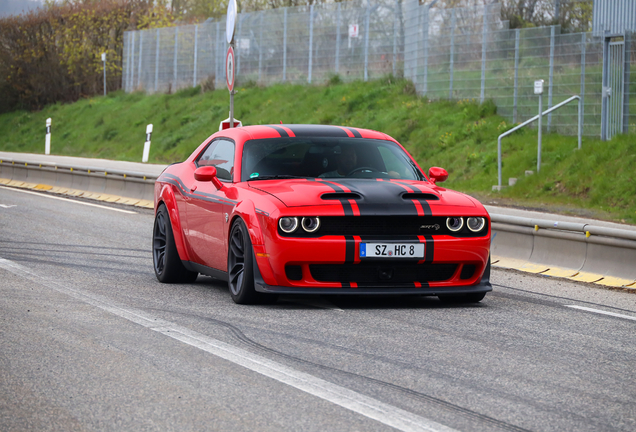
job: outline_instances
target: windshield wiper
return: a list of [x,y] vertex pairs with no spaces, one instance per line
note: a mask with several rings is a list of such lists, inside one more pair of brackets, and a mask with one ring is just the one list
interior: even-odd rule
[[248,181],[260,180],[279,179],[290,179],[309,178],[305,176],[285,175],[260,175],[260,176],[248,178]]

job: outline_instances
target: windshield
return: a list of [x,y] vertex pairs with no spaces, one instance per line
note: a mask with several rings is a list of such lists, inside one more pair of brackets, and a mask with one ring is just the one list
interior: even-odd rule
[[248,140],[244,146],[242,162],[241,181],[280,178],[372,178],[424,180],[424,177],[401,147],[390,141],[355,138],[342,138],[320,137],[313,138],[299,137]]

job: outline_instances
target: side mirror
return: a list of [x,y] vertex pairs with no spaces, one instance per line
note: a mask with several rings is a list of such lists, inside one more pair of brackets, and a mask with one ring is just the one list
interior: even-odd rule
[[212,182],[217,190],[223,189],[223,185],[220,181],[217,176],[217,172],[216,167],[212,166],[204,166],[197,168],[194,172],[194,176],[195,180],[202,182]]
[[432,183],[442,182],[446,181],[448,177],[448,173],[445,169],[438,167],[430,167],[428,175]]

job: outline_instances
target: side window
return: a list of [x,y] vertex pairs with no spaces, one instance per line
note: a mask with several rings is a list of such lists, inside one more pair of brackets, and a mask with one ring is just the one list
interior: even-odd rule
[[232,181],[234,161],[234,142],[224,139],[218,139],[213,141],[197,160],[196,163],[198,167],[205,166],[215,166],[217,169],[217,176],[219,179]]

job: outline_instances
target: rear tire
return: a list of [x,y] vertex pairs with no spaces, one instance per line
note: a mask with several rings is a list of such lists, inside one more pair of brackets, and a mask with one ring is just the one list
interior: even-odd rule
[[198,273],[187,270],[181,261],[177,250],[170,220],[166,206],[161,204],[156,214],[153,230],[153,264],[156,276],[159,281],[165,283],[189,283],[193,282],[197,279]]

